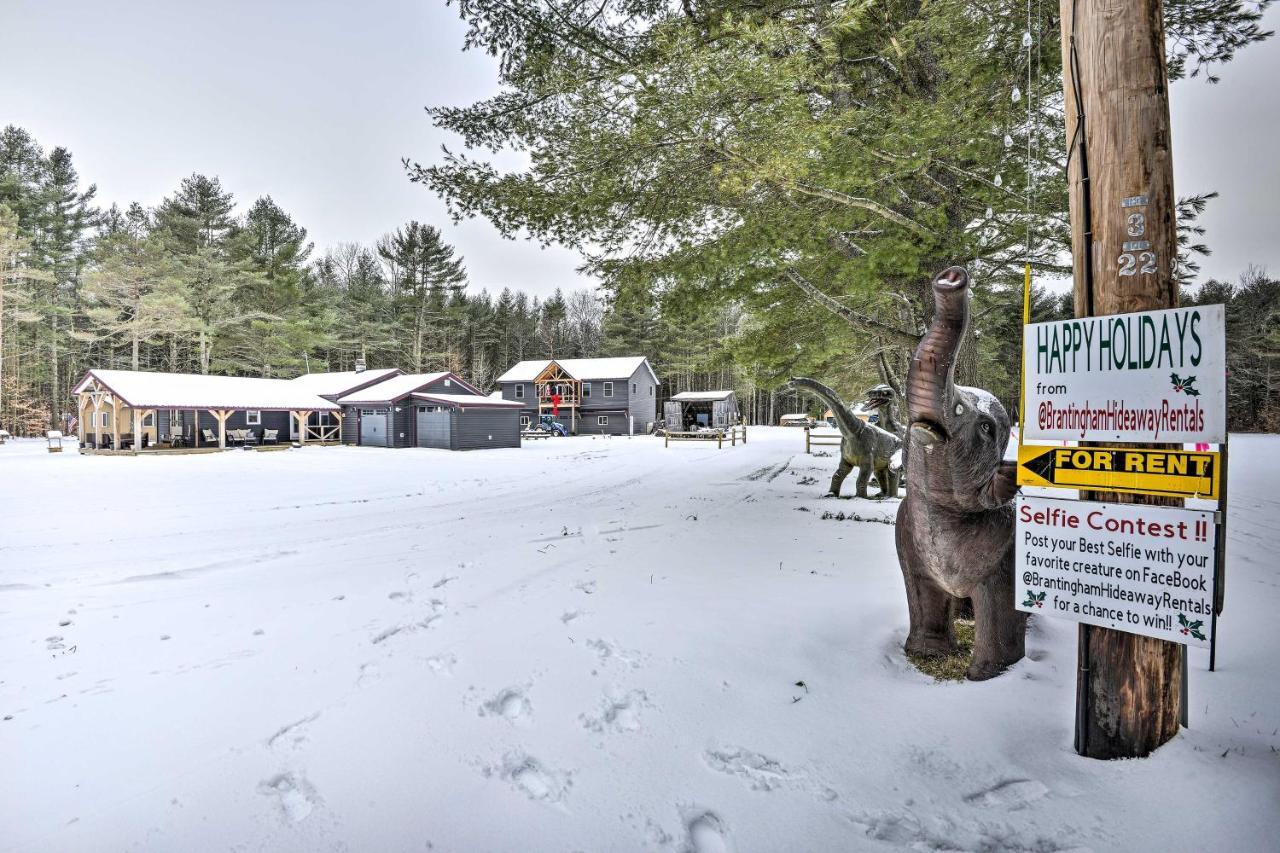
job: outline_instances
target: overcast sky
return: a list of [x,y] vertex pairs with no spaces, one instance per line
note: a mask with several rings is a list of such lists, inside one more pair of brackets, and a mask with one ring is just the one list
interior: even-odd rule
[[[308,231],[320,250],[346,240],[368,243],[412,218],[438,225],[464,256],[473,287],[496,290],[507,284],[539,294],[593,284],[575,272],[580,258],[568,250],[503,239],[484,221],[449,224],[443,204],[427,190],[406,180],[401,157],[431,162],[448,139],[432,127],[423,106],[467,103],[496,91],[493,59],[461,48],[464,26],[442,0],[226,0],[198,3],[181,0],[0,0],[0,123],[26,127],[47,149],[60,144],[71,149],[83,179],[97,183],[100,202],[156,204],[193,171],[217,176],[243,206],[268,193]],[[1221,193],[1203,219],[1214,255],[1203,263],[1204,275],[1234,280],[1247,263],[1258,263],[1280,274],[1280,224],[1275,201],[1280,189],[1280,159],[1273,151],[1280,110],[1280,42],[1252,47],[1220,72],[1224,81],[1215,87],[1194,80],[1172,88],[1176,192],[1183,195],[1215,189]],[[1268,26],[1280,30],[1280,8],[1268,14]]]

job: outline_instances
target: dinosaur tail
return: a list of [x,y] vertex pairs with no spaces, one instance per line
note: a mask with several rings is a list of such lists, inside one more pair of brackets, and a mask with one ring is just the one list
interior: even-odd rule
[[805,390],[822,400],[832,411],[839,424],[842,433],[860,435],[866,431],[867,425],[862,421],[851,414],[848,407],[833,389],[813,379],[805,377],[793,377],[790,383]]

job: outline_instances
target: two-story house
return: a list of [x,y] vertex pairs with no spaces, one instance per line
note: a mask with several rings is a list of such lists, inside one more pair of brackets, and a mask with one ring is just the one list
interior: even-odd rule
[[657,399],[659,380],[645,356],[521,361],[497,379],[503,399],[521,403],[521,426],[526,428],[537,423],[541,415],[551,415],[573,434],[608,434],[621,435],[647,432],[657,418]]

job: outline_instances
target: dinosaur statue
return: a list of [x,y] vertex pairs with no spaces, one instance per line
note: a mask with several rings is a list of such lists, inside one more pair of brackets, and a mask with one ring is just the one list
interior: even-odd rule
[[1024,656],[1026,615],[1015,609],[1013,497],[1016,491],[1016,464],[1002,460],[1010,435],[1008,414],[989,392],[954,385],[954,366],[957,352],[969,319],[969,276],[963,268],[950,267],[933,280],[935,307],[933,322],[912,357],[907,380],[908,435],[907,472],[909,487],[897,514],[896,543],[908,599],[910,626],[905,651],[924,656],[948,655],[956,651],[951,612],[953,598],[972,598],[975,623],[975,646],[967,677],[972,680],[990,679]]
[[879,384],[867,391],[864,407],[874,409],[878,416],[877,426],[904,439],[906,432],[904,427],[898,422],[896,412],[896,404],[897,392],[889,384]]
[[902,438],[863,421],[852,414],[849,408],[831,388],[810,378],[798,377],[791,380],[792,384],[805,390],[822,400],[833,412],[842,435],[841,450],[841,461],[831,481],[829,494],[839,496],[843,482],[854,467],[859,469],[856,485],[856,496],[864,499],[868,497],[868,485],[871,474],[875,473],[880,489],[879,497],[896,497],[898,492],[898,476],[891,464],[891,458],[902,445]]

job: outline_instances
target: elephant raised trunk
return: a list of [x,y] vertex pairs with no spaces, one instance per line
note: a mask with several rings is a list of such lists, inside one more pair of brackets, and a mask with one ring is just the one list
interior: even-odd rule
[[988,679],[1024,656],[1025,615],[1015,609],[1013,566],[1013,509],[1010,501],[1016,490],[1015,464],[1003,461],[1010,434],[1009,416],[996,398],[984,390],[954,385],[954,362],[969,316],[969,278],[965,270],[952,266],[933,279],[936,313],[910,364],[907,388],[908,417],[907,494],[899,509],[896,540],[907,593],[911,625],[905,650],[922,656],[945,655],[956,649],[951,623],[951,600],[971,597],[975,616],[975,648],[968,674],[971,679]]
[[907,401],[910,429],[918,434],[914,437],[927,445],[947,437],[950,431],[948,427],[955,399],[954,370],[957,355],[968,321],[969,275],[961,267],[949,267],[933,280],[935,310],[933,322],[917,348],[910,364],[907,381]]

